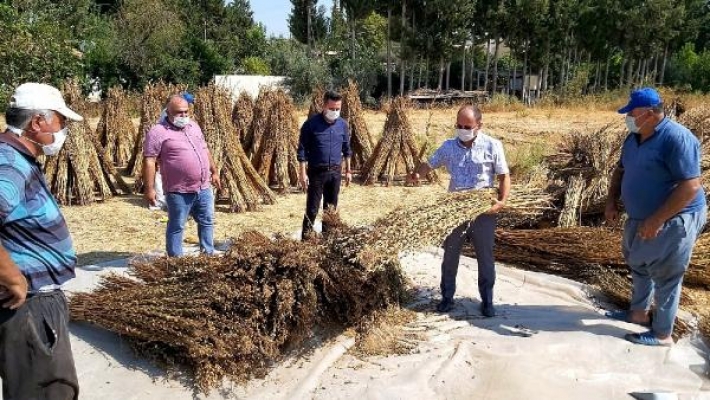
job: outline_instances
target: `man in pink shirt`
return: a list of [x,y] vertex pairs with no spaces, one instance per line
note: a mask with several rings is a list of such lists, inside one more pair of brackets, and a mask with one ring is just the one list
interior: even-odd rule
[[146,137],[144,145],[144,181],[146,185],[144,196],[151,205],[156,205],[156,193],[154,185],[156,170],[156,160],[159,160],[168,211],[168,220],[166,232],[166,248],[168,256],[181,256],[183,252],[182,245],[184,226],[188,215],[192,215],[198,226],[198,234],[201,251],[211,255],[214,251],[213,237],[214,217],[214,198],[212,190],[212,184],[219,188],[219,174],[213,162],[201,129],[195,122],[190,120],[188,103],[181,95],[174,95],[169,98],[166,106],[167,118],[151,128]]

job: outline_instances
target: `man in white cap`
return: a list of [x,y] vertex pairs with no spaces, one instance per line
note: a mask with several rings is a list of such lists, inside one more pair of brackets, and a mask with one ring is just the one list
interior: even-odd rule
[[51,86],[37,83],[25,83],[16,88],[6,110],[7,130],[0,135],[0,304],[0,376],[3,382],[3,399],[77,399],[79,387],[70,344],[68,326],[69,314],[66,299],[61,289],[63,284],[75,277],[76,256],[65,220],[48,187],[36,158],[40,155],[57,155],[67,136],[66,120],[82,121],[82,117],[67,107],[59,90]]

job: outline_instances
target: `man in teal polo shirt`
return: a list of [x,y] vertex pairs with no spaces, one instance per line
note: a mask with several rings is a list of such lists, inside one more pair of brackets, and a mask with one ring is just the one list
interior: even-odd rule
[[[633,288],[629,310],[606,313],[610,317],[649,326],[650,330],[640,334],[627,334],[625,338],[634,343],[655,346],[668,346],[672,344],[672,334],[679,303],[683,276],[689,264],[695,242],[706,222],[707,205],[700,179],[701,150],[699,141],[688,129],[665,116],[660,95],[652,88],[642,88],[631,93],[630,102],[618,112],[626,115],[626,123],[630,133],[623,144],[621,158],[612,176],[605,213],[608,222],[616,222],[620,216],[617,202],[620,197],[628,216],[624,229],[622,252],[632,272]],[[651,312],[651,302],[655,302],[655,310]]]

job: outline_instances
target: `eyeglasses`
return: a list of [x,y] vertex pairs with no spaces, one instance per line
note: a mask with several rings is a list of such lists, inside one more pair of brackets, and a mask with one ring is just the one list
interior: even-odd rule
[[471,130],[475,128],[475,126],[461,125],[457,124],[455,125],[456,129],[460,129]]

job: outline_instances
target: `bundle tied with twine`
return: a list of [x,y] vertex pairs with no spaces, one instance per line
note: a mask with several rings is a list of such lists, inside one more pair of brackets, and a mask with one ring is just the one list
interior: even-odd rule
[[351,163],[353,170],[361,170],[372,156],[374,146],[373,141],[366,123],[360,99],[360,91],[355,81],[349,80],[348,85],[343,92],[343,98],[341,111],[341,115],[348,123],[348,128],[352,153]]
[[128,112],[127,95],[125,91],[119,87],[111,87],[104,102],[101,117],[97,127],[96,134],[103,147],[103,157],[108,160],[114,163],[119,167],[123,167],[128,164],[132,155],[136,131],[134,127]]
[[[283,91],[279,89],[270,96],[270,109],[260,135],[260,144],[255,147],[256,151],[252,161],[260,176],[271,186],[281,193],[285,193],[292,187],[298,187],[299,163],[297,159],[298,137],[298,125],[295,115],[295,111],[292,99]],[[260,113],[258,109],[255,113],[255,120]],[[254,140],[258,139],[255,132]]]
[[562,199],[564,203],[558,219],[558,226],[563,227],[579,226],[583,217],[603,214],[605,204],[611,177],[620,157],[622,144],[626,136],[626,130],[618,121],[591,132],[572,132],[565,137],[557,153],[547,157],[546,161],[552,178],[552,184],[547,188]]
[[[51,191],[58,203],[62,205],[87,205],[99,200],[110,198],[117,190],[106,178],[94,143],[94,135],[86,119],[80,122],[68,121],[67,128],[71,131],[58,155],[45,157],[44,166],[44,174]],[[67,105],[80,114],[84,114],[87,108],[79,87],[75,81],[69,81],[64,84],[63,91]]]
[[166,84],[161,81],[156,83],[147,84],[144,88],[141,101],[141,112],[140,123],[131,158],[128,163],[127,169],[134,178],[134,188],[135,192],[139,193],[143,191],[144,184],[143,179],[143,148],[147,132],[158,123],[162,111],[169,96],[174,94],[178,94],[186,89],[185,85]]
[[229,91],[214,84],[211,84],[196,91],[195,120],[201,128],[219,175],[222,188],[217,195],[217,199],[226,198],[229,203],[229,212],[257,211],[261,204],[272,204],[276,201],[275,196],[263,179],[258,174],[245,153],[239,140],[239,132],[237,126],[232,122],[233,108]]
[[[489,191],[473,191],[438,197],[425,205],[400,209],[379,220],[371,227],[352,228],[345,226],[331,211],[324,216],[332,228],[323,239],[302,242],[282,237],[271,239],[257,233],[247,233],[241,236],[224,257],[168,258],[133,265],[130,277],[110,275],[102,279],[99,288],[92,293],[77,293],[70,299],[72,319],[98,325],[128,338],[140,354],[169,366],[183,365],[192,371],[200,388],[206,391],[226,377],[239,381],[265,375],[271,365],[312,334],[318,326],[360,327],[374,312],[402,303],[405,292],[405,280],[399,264],[398,253],[405,250],[440,243],[451,229],[477,216],[492,204]],[[521,196],[511,196],[509,212],[522,214],[537,213],[550,203],[543,193],[524,191],[513,191]]]
[[254,101],[248,92],[243,91],[239,94],[238,98],[233,107],[232,114],[232,121],[236,128],[239,141],[244,149],[246,144],[253,117],[254,109]]
[[[397,180],[405,180],[407,175],[413,173],[422,161],[419,157],[420,153],[415,141],[413,131],[406,111],[411,107],[406,98],[398,97],[392,101],[386,120],[382,137],[376,146],[372,155],[362,170],[362,174],[365,184],[373,184],[381,179],[388,185]],[[437,174],[433,171],[426,177],[430,183],[438,180]]]

